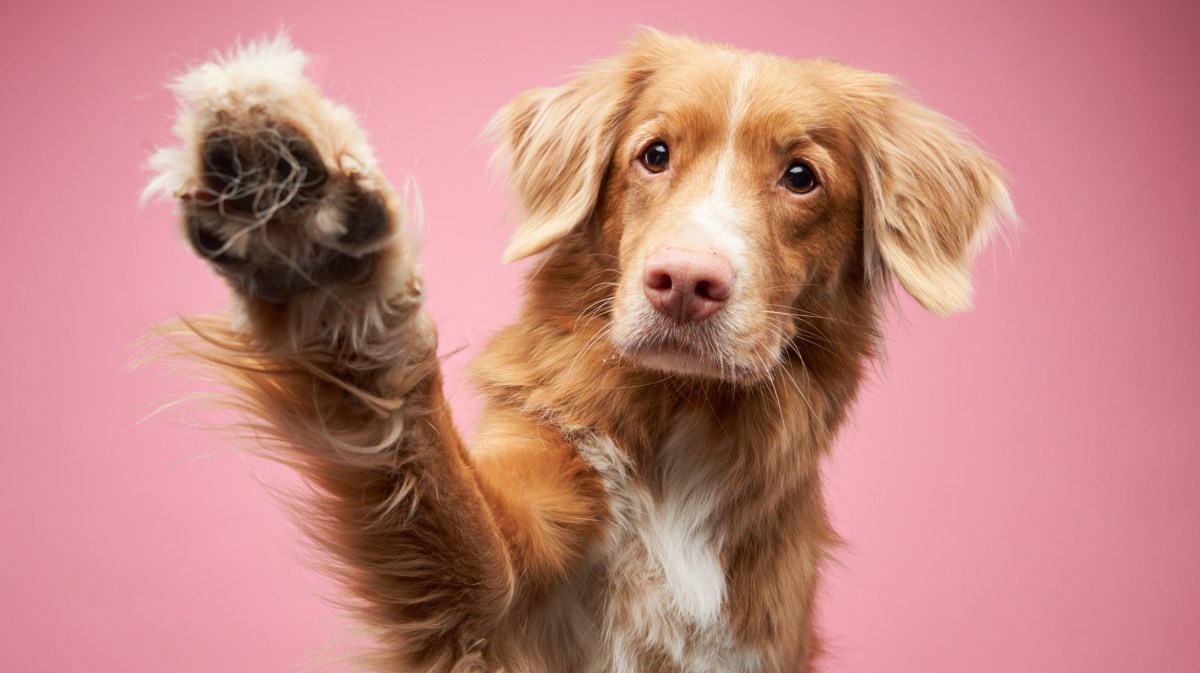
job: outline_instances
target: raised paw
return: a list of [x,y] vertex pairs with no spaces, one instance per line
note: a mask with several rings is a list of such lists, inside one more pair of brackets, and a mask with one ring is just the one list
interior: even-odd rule
[[382,252],[394,242],[401,210],[394,192],[379,173],[366,140],[349,111],[326,100],[303,75],[305,57],[282,39],[255,44],[188,72],[174,86],[183,106],[177,129],[184,147],[161,150],[151,162],[161,173],[147,191],[169,191],[179,198],[187,237],[194,249],[244,294],[276,305],[314,289],[361,286],[374,279]]
[[217,127],[209,132],[201,150],[201,187],[184,197],[187,231],[193,248],[248,294],[272,303],[282,303],[294,295],[321,287],[361,283],[371,276],[377,256],[370,254],[389,233],[390,216],[382,196],[364,189],[353,176],[330,172],[313,144],[292,126],[266,118],[256,123]]

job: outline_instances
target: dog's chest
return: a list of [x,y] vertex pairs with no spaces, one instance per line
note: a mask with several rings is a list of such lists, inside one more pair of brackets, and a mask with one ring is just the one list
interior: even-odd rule
[[591,619],[602,636],[588,670],[621,673],[650,670],[701,673],[747,672],[757,669],[757,658],[737,643],[726,616],[726,579],[719,552],[722,545],[714,480],[722,478],[694,459],[698,443],[710,441],[706,426],[691,416],[678,418],[659,451],[660,480],[652,485],[634,476],[618,447],[601,438],[580,449],[607,483],[612,518],[605,545],[596,558],[590,585],[583,590],[603,592],[592,604],[596,609]]

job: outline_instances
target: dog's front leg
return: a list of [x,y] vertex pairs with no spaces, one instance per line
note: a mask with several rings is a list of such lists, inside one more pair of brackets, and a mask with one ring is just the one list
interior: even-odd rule
[[315,494],[299,521],[333,557],[331,566],[343,575],[363,618],[380,630],[382,669],[441,671],[488,658],[489,642],[514,598],[514,573],[509,547],[483,487],[450,418],[438,369],[435,332],[422,308],[421,280],[402,232],[402,200],[380,172],[363,135],[350,112],[324,99],[303,75],[304,56],[281,39],[247,48],[194,69],[178,80],[180,146],[160,151],[151,162],[159,172],[150,188],[177,197],[187,240],[235,290],[228,315],[180,321],[195,336],[184,344],[213,366],[211,370],[237,392],[237,405],[251,418],[250,429],[272,456],[299,469]]

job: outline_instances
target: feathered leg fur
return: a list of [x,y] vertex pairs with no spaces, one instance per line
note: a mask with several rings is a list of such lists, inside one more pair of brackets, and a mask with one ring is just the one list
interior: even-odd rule
[[[376,628],[380,646],[374,666],[384,670],[490,670],[504,644],[496,637],[513,604],[579,554],[580,536],[598,524],[586,493],[586,471],[561,439],[540,437],[538,454],[514,459],[519,439],[488,475],[479,473],[450,419],[438,368],[435,331],[422,308],[421,279],[402,231],[402,201],[381,173],[351,112],[326,100],[303,75],[305,57],[282,39],[250,46],[189,71],[174,84],[181,105],[176,131],[182,144],[159,151],[151,161],[158,174],[147,191],[177,197],[185,233],[195,249],[233,288],[234,300],[227,315],[182,319],[172,330],[179,343],[204,360],[236,393],[237,403],[270,456],[299,470],[315,495],[299,522],[332,558],[365,623]],[[514,427],[509,437],[538,436]]]

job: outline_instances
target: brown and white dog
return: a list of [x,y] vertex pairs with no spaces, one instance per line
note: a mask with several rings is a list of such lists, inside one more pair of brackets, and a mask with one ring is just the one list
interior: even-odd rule
[[820,468],[879,344],[880,316],[893,276],[922,304],[939,315],[967,309],[971,301],[970,261],[1010,205],[1000,171],[951,121],[907,98],[892,78],[823,60],[801,62],[642,31],[621,56],[595,63],[573,82],[521,94],[492,123],[525,217],[505,255],[510,261],[538,254],[519,319],[493,339],[473,370],[487,403],[475,445],[468,450],[450,418],[438,369],[435,330],[422,309],[422,284],[402,225],[403,203],[380,169],[351,112],[325,99],[304,76],[305,57],[282,39],[258,43],[198,67],[178,79],[180,146],[160,150],[151,161],[158,174],[147,191],[176,196],[190,243],[233,286],[235,298],[227,315],[185,319],[174,334],[237,392],[233,399],[271,456],[297,468],[314,490],[300,522],[332,558],[361,619],[377,632],[373,666],[390,671],[616,672],[796,672],[809,670],[821,648],[814,626],[814,598],[824,560],[836,542],[823,501]]

